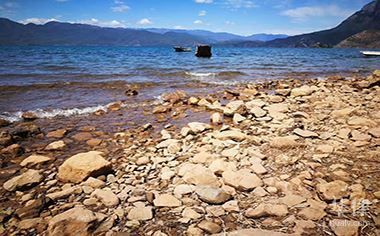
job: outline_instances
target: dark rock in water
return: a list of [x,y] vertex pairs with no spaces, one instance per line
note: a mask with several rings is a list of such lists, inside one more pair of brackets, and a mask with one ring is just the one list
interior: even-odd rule
[[11,135],[7,132],[0,132],[0,147],[5,147],[11,145],[13,143],[13,139]]
[[4,119],[0,118],[0,127],[4,127],[10,125],[10,122]]
[[195,55],[198,57],[208,57],[208,58],[212,56],[211,47],[212,46],[206,45],[199,45],[201,46],[197,46],[196,53]]
[[130,89],[126,90],[125,94],[128,96],[134,96],[138,95],[138,91],[133,89]]
[[11,133],[13,136],[17,136],[21,138],[25,138],[41,133],[40,128],[36,125],[32,123],[22,123],[18,125],[17,125],[13,131],[11,131]]
[[35,113],[31,112],[25,112],[22,114],[22,118],[26,121],[30,121],[34,120],[39,118],[38,117]]
[[11,158],[19,156],[23,154],[24,153],[24,149],[18,144],[13,144],[5,148],[3,148],[0,152],[0,154]]
[[170,93],[165,93],[161,95],[162,99],[166,102],[175,103],[179,103],[177,102],[184,101],[186,99],[187,95],[184,91],[177,90],[177,91]]

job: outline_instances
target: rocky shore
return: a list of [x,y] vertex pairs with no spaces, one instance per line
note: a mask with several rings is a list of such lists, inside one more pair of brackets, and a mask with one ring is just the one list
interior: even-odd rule
[[[371,76],[348,79],[334,76],[325,80],[280,80],[240,86],[213,94],[195,97],[180,91],[162,95],[163,103],[144,110],[143,124],[128,129],[111,132],[90,124],[78,127],[79,123],[66,125],[58,119],[45,126],[31,114],[25,114],[23,122],[12,124],[0,119],[1,189],[0,234],[5,235],[206,235],[214,234],[221,235],[380,235],[380,71],[375,71]],[[123,108],[117,103],[109,107],[109,113],[118,112],[122,120]],[[102,119],[107,115],[97,111],[96,119]]]

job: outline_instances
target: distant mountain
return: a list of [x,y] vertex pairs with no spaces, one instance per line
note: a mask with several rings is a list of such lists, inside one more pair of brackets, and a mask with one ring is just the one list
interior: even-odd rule
[[343,48],[376,48],[380,49],[380,30],[367,30],[354,35],[346,39],[339,43],[336,47]]
[[366,30],[380,30],[380,0],[376,0],[366,5],[359,11],[354,14],[348,18],[336,27],[328,30],[320,31],[308,34],[304,34],[290,37],[283,39],[277,39],[267,42],[264,46],[273,47],[331,47],[336,45],[351,36]]
[[[25,25],[10,20],[5,18],[0,18],[0,45],[113,45],[136,46],[172,46],[176,45],[187,46],[193,46],[197,44],[214,44],[219,42],[232,40],[241,41],[252,40],[255,36],[246,37],[228,33],[215,33],[210,31],[200,30],[183,30],[161,29],[141,29],[119,28],[108,28],[82,24],[77,24],[58,22],[49,22],[43,25],[38,25],[30,23]],[[263,39],[270,37],[277,37],[274,35],[265,35],[261,34],[257,36]]]
[[288,35],[284,34],[253,34],[253,35],[245,37],[245,41],[264,41],[264,42],[273,40],[277,39],[281,39],[289,37]]
[[169,32],[162,34],[155,33],[143,30],[120,28],[106,28],[83,24],[76,24],[57,22],[49,22],[43,25],[30,24],[24,25],[4,18],[0,18],[0,45],[114,45],[137,46],[177,45],[184,45],[188,46],[200,43],[209,43],[209,41],[199,37],[183,33]]
[[209,41],[214,43],[230,41],[234,42],[239,41],[268,41],[276,39],[284,38],[288,37],[288,35],[282,34],[255,34],[248,36],[244,36],[223,32],[213,32],[205,30],[195,30],[175,29],[171,29],[149,28],[151,29],[146,29],[151,32],[165,34],[163,33],[171,32],[175,32],[186,33],[195,36],[201,37]]

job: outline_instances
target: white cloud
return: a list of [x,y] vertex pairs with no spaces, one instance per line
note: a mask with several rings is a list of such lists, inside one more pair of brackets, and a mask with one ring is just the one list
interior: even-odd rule
[[67,2],[69,0],[55,0],[58,2]]
[[207,12],[205,10],[201,10],[198,15],[198,16],[203,17],[201,16],[206,16]]
[[91,18],[93,19],[82,20],[75,22],[71,22],[74,23],[86,24],[93,25],[103,27],[117,28],[122,27],[126,27],[126,24],[117,20],[106,21],[102,21],[95,18]]
[[195,0],[196,3],[203,4],[208,4],[213,3],[213,0]]
[[224,0],[224,5],[225,5],[229,8],[237,9],[242,8],[254,8],[258,6],[252,1],[250,0]]
[[192,23],[197,24],[203,24],[203,21],[201,20],[196,20]]
[[335,5],[330,5],[326,6],[316,6],[300,7],[292,9],[289,9],[281,12],[281,15],[287,16],[296,20],[304,20],[311,17],[323,17],[330,16],[343,17],[347,17],[353,13],[354,11],[346,9],[343,9]]
[[229,20],[225,21],[225,24],[228,25],[235,25],[235,23],[231,21],[227,21]]
[[111,11],[120,13],[127,12],[130,8],[130,7],[124,4],[120,4],[122,5],[118,5],[110,8],[113,10]]
[[187,29],[185,27],[178,25],[173,27],[175,28],[173,29]]
[[150,20],[151,19],[146,18],[140,20],[136,23],[139,25],[150,25],[154,23]]
[[26,19],[19,22],[25,24],[31,23],[36,24],[44,24],[48,22],[55,21],[59,21],[56,19],[52,18],[48,19],[44,18],[30,18]]

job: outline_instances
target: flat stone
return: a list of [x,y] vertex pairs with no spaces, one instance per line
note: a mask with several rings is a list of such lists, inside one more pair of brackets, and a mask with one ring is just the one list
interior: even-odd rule
[[317,138],[318,136],[318,134],[314,132],[306,130],[303,130],[298,128],[294,130],[294,133],[302,137],[307,138]]
[[206,220],[202,220],[198,225],[199,228],[207,232],[207,233],[212,234],[218,233],[223,229],[219,225],[213,222]]
[[55,201],[64,198],[65,198],[73,194],[78,194],[82,193],[82,188],[79,186],[75,186],[68,188],[64,189],[61,191],[50,193],[45,196]]
[[279,199],[279,202],[288,206],[288,207],[292,207],[297,205],[301,203],[306,201],[306,198],[303,197],[299,195],[295,195],[291,194],[290,195],[286,195],[286,196]]
[[66,146],[65,142],[61,140],[60,141],[56,141],[49,144],[45,147],[45,150],[50,151],[61,150],[65,148]]
[[224,171],[222,175],[224,183],[228,185],[232,186],[237,189],[245,191],[250,190],[251,190],[257,187],[262,186],[263,182],[262,181],[257,175],[252,173],[248,170],[241,169],[243,170],[235,171]]
[[72,136],[73,139],[77,141],[86,141],[91,139],[92,138],[92,134],[88,132],[82,132],[78,133]]
[[309,204],[309,207],[303,209],[297,214],[300,216],[308,220],[313,220],[318,221],[323,218],[326,214],[326,212],[324,211],[327,206],[327,205],[325,202],[317,201],[313,199],[308,199],[307,203]]
[[175,197],[169,194],[161,194],[156,197],[153,202],[154,206],[159,207],[177,207],[182,205],[181,201],[179,200]]
[[249,113],[254,115],[257,118],[264,117],[267,113],[268,112],[264,110],[260,107],[254,107],[250,109]]
[[65,129],[57,129],[59,130],[52,131],[47,134],[47,137],[50,138],[62,138],[67,134],[67,130]]
[[376,122],[370,119],[363,117],[353,116],[347,120],[347,124],[353,126],[363,126],[374,127],[378,124]]
[[8,191],[11,191],[20,190],[24,188],[28,188],[33,186],[39,183],[43,180],[43,176],[36,170],[30,169],[18,176],[14,177],[3,184],[3,188]]
[[367,134],[362,133],[356,130],[352,130],[354,131],[351,131],[351,139],[355,141],[369,141],[371,140],[371,136]]
[[227,130],[229,131],[224,131],[215,133],[214,136],[216,138],[220,140],[233,140],[239,142],[243,141],[249,137],[245,134],[239,131],[235,130]]
[[255,173],[260,175],[263,174],[267,173],[267,171],[265,167],[260,163],[256,163],[252,164],[251,168]]
[[128,220],[133,220],[144,221],[149,220],[153,218],[153,211],[152,207],[134,207],[129,211],[127,216]]
[[359,235],[359,231],[358,231],[361,224],[359,221],[356,221],[344,219],[332,219],[334,220],[330,220],[329,225],[332,230],[335,234],[337,236],[354,236]]
[[182,212],[182,217],[190,219],[198,219],[202,217],[203,216],[191,208],[190,207],[186,207]]
[[220,182],[218,180],[217,176],[209,169],[201,165],[197,164],[198,165],[190,165],[184,166],[180,169],[179,173],[183,176],[183,180],[187,183],[193,184],[196,185],[201,185],[205,186],[218,187],[220,186]]
[[81,185],[86,186],[87,186],[91,187],[95,189],[104,187],[105,186],[105,182],[101,180],[91,177],[89,177],[85,182],[81,183]]
[[368,133],[374,137],[376,138],[380,138],[380,127],[375,127],[377,128],[372,128],[368,130]]
[[195,187],[193,185],[181,184],[175,187],[173,192],[175,196],[181,197],[183,195],[191,193],[195,191]]
[[285,136],[283,137],[276,137],[271,140],[270,145],[271,147],[276,148],[280,148],[278,149],[285,148],[295,147],[299,146],[299,144],[296,140],[296,137],[294,136]]
[[329,200],[327,201],[334,200],[338,200],[347,195],[348,193],[348,184],[340,180],[335,180],[335,181],[327,183],[323,183],[317,184],[316,188],[319,193],[320,193],[324,200]]
[[113,207],[118,205],[119,203],[119,199],[116,194],[115,194],[109,189],[97,189],[90,195],[100,200],[105,206],[109,207]]
[[92,211],[80,207],[76,207],[55,216],[49,220],[48,225],[48,235],[56,236],[67,235],[92,235],[96,227],[98,218],[96,216]]
[[220,188],[216,188],[204,186],[200,186],[196,188],[196,192],[199,198],[203,201],[207,203],[214,204],[221,204],[227,201],[231,198],[231,195],[226,192],[222,189]]
[[306,86],[308,85],[304,85],[298,88],[293,88],[291,91],[291,96],[293,97],[308,96],[315,92],[315,88],[314,87]]
[[38,155],[31,155],[23,160],[20,164],[20,166],[24,167],[27,166],[29,167],[34,166],[39,164],[43,164],[48,162],[52,160],[52,158],[46,156]]
[[282,204],[263,204],[263,203],[254,208],[250,208],[245,212],[245,216],[251,218],[259,218],[265,216],[276,216],[280,217],[285,216],[288,214],[288,209],[286,205]]
[[96,151],[89,151],[91,152],[77,154],[69,158],[59,167],[58,172],[58,177],[61,181],[77,183],[81,182],[92,175],[92,177],[108,173],[112,170],[111,163],[104,159],[101,155],[103,153]]
[[208,124],[203,123],[199,122],[190,122],[192,123],[188,123],[188,125],[192,133],[197,134],[202,132],[211,128],[212,127]]
[[210,164],[209,169],[216,174],[221,175],[224,171],[228,171],[228,170],[232,171],[236,171],[236,165],[232,162],[228,162],[221,159],[216,159]]
[[233,116],[233,122],[234,124],[238,124],[244,121],[245,119],[246,121],[246,117],[243,116],[237,113],[236,112]]

